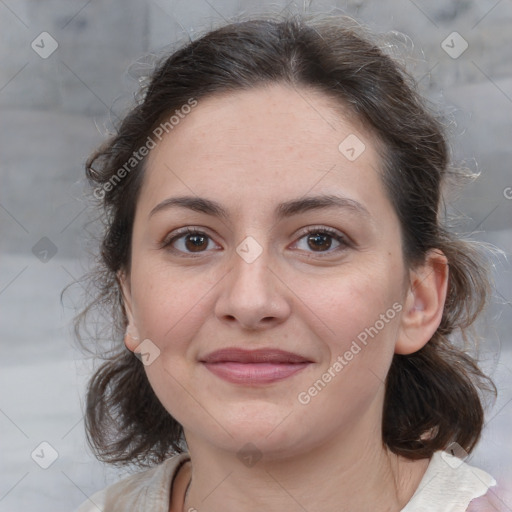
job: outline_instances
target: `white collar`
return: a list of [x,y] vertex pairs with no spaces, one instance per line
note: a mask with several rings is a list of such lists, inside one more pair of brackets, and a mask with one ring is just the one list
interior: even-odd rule
[[425,473],[416,491],[407,504],[400,512],[465,512],[472,500],[485,494],[491,486],[497,485],[495,479],[484,471],[468,464],[447,452],[443,451],[437,451],[433,455]]

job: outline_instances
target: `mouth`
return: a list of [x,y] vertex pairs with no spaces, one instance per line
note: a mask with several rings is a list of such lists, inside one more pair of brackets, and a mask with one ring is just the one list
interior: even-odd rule
[[246,350],[235,348],[227,348],[210,353],[200,361],[208,370],[218,377],[232,383],[250,385],[267,384],[286,379],[306,368],[312,361],[297,354],[275,349]]

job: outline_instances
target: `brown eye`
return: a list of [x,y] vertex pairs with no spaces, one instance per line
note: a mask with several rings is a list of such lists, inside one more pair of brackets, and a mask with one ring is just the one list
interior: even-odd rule
[[164,240],[161,246],[175,253],[181,253],[185,255],[195,253],[209,252],[213,249],[221,249],[221,247],[217,245],[209,235],[201,231],[189,227],[178,230]]
[[313,226],[304,232],[302,236],[294,243],[294,247],[310,254],[313,252],[318,254],[318,256],[329,255],[341,252],[351,246],[350,242],[344,234],[331,228],[319,226],[317,227]]
[[207,248],[208,244],[208,238],[206,235],[198,234],[192,234],[184,236],[185,242],[185,247],[191,252],[199,252]]
[[332,236],[328,234],[319,233],[316,233],[308,235],[308,246],[314,251],[322,251],[330,249],[332,242]]

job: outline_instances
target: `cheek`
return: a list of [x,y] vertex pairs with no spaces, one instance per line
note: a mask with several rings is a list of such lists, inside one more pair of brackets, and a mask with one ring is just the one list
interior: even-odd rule
[[[177,272],[169,266],[159,263],[151,265],[146,257],[144,267],[132,267],[132,287],[137,325],[141,339],[149,339],[156,347],[157,356],[151,364],[145,366],[146,375],[155,393],[169,413],[179,422],[186,425],[204,424],[203,408],[197,406],[196,397],[202,396],[196,389],[196,384],[190,363],[196,356],[193,340],[197,337],[207,315],[211,314],[211,308],[209,291],[216,283],[204,276],[200,279],[184,272]],[[213,423],[210,428],[216,428]]]
[[398,279],[393,278],[397,273],[381,264],[369,265],[357,268],[354,266],[341,268],[337,274],[320,278],[294,279],[294,291],[300,299],[301,316],[309,319],[315,330],[317,335],[331,350],[331,360],[349,349],[352,341],[359,340],[362,344],[366,340],[380,340],[379,346],[388,345],[394,341],[397,333],[401,296]]
[[[386,376],[393,357],[396,338],[398,333],[401,306],[399,290],[387,279],[376,279],[376,275],[367,269],[367,273],[353,274],[331,281],[332,288],[337,291],[328,293],[326,288],[321,287],[310,293],[306,302],[322,319],[323,331],[317,331],[318,338],[323,342],[327,356],[318,371],[307,380],[295,396],[297,405],[294,409],[302,412],[301,417],[302,428],[307,435],[316,432],[320,438],[327,431],[334,435],[341,424],[350,430],[353,421],[365,415],[379,397],[383,399]],[[318,418],[322,418],[322,429],[317,426]]]
[[140,335],[155,342],[161,350],[167,349],[166,345],[172,342],[172,346],[176,347],[181,345],[181,341],[193,335],[193,331],[201,325],[200,319],[204,318],[209,297],[208,292],[215,284],[216,280],[206,275],[187,275],[186,269],[178,271],[167,265],[160,263],[148,264],[146,259],[146,264],[132,269],[132,285],[134,308],[134,312]]

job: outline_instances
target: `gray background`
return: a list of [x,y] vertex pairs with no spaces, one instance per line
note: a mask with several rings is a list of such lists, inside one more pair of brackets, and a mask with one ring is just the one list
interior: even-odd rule
[[[119,478],[119,473],[96,462],[86,447],[82,417],[83,389],[94,363],[75,347],[70,327],[74,304],[80,300],[80,284],[74,285],[61,305],[60,294],[63,288],[81,276],[89,264],[86,223],[90,216],[84,194],[83,169],[85,158],[111,128],[111,120],[125,113],[138,86],[129,65],[151,52],[158,52],[171,43],[194,37],[228,18],[279,12],[344,12],[382,34],[392,30],[406,34],[408,38],[395,36],[409,56],[407,62],[420,84],[423,93],[450,115],[447,121],[455,159],[482,175],[460,193],[450,195],[450,210],[459,216],[458,230],[504,250],[494,258],[496,285],[493,302],[485,318],[479,324],[484,337],[480,353],[484,369],[491,373],[499,388],[499,399],[490,408],[483,440],[470,460],[505,482],[512,482],[512,339],[512,272],[506,258],[512,251],[512,202],[504,191],[511,187],[512,41],[512,3],[508,0],[452,1],[400,0],[374,1],[272,2],[184,0],[168,1],[106,0],[0,0],[0,163],[1,177],[0,198],[1,262],[0,271],[1,343],[0,408],[1,448],[0,511],[38,510],[55,512],[72,510],[94,491]],[[42,469],[30,456],[42,441],[48,442],[59,455],[49,469]],[[468,44],[467,50],[455,59],[444,50],[441,43],[456,30]],[[55,52],[44,59],[31,47],[31,42],[39,43],[45,30],[59,43]],[[50,462],[51,450],[43,447],[33,453],[39,463]],[[461,49],[461,41],[448,39],[453,52]]]

